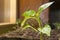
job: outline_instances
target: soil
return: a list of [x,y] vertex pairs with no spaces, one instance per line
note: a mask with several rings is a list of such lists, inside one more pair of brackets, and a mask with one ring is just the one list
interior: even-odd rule
[[[40,36],[39,33],[36,32],[30,28],[27,29],[23,31],[20,31],[20,29],[15,30],[11,32],[1,35],[0,37],[7,38],[20,38],[20,40],[39,40],[40,37],[38,36]],[[60,30],[52,29],[51,34],[51,36],[49,37],[45,35],[43,36],[44,38],[44,40],[60,40]]]

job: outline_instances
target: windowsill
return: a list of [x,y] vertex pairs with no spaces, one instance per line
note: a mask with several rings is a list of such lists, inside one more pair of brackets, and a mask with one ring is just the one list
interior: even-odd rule
[[0,27],[2,25],[11,25],[12,24],[13,25],[17,23],[0,23]]

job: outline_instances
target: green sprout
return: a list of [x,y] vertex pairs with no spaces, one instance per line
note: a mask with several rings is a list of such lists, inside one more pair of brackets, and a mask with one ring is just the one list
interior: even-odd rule
[[[51,2],[44,4],[38,8],[37,12],[33,11],[35,10],[30,10],[26,11],[21,15],[24,16],[24,19],[21,24],[22,30],[29,28],[33,29],[34,30],[40,34],[40,40],[43,40],[43,34],[47,34],[45,35],[50,36],[51,29],[49,25],[50,24],[44,24],[46,25],[42,26],[42,22],[40,16],[41,12],[43,12],[43,10],[44,10],[50,6],[50,5],[54,3],[55,2]],[[39,26],[38,25],[38,29],[35,28],[28,23],[25,22],[30,19],[33,19],[37,21]]]
[[60,23],[57,22],[55,23],[52,24],[56,27],[55,28],[59,30],[60,28]]

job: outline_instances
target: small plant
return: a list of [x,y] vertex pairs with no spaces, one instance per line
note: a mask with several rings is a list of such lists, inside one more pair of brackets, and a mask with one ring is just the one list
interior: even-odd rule
[[53,23],[56,29],[60,29],[60,23],[56,22],[57,23]]
[[[39,7],[37,12],[36,12],[33,10],[29,10],[24,12],[23,15],[25,17],[21,24],[22,30],[29,28],[31,28],[40,34],[40,40],[43,40],[43,34],[47,34],[45,35],[50,36],[51,29],[49,25],[47,24],[46,23],[43,27],[42,24],[40,16],[41,12],[47,8],[52,4],[54,3],[52,2],[48,2],[50,3],[47,3]],[[38,25],[38,29],[36,29],[33,27],[28,23],[25,22],[29,19],[35,19],[38,23],[39,27]]]

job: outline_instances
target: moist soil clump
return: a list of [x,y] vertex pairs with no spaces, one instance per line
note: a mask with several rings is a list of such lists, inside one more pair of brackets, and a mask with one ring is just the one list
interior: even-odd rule
[[[20,31],[20,29],[15,30],[2,35],[0,37],[7,38],[22,38],[19,40],[39,40],[40,38],[40,37],[39,33],[35,31],[30,28],[29,28],[27,29],[26,29],[22,31]],[[60,30],[52,29],[51,33],[51,37],[50,35],[49,37],[45,35],[43,36],[44,38],[44,40],[59,40],[60,38]]]

